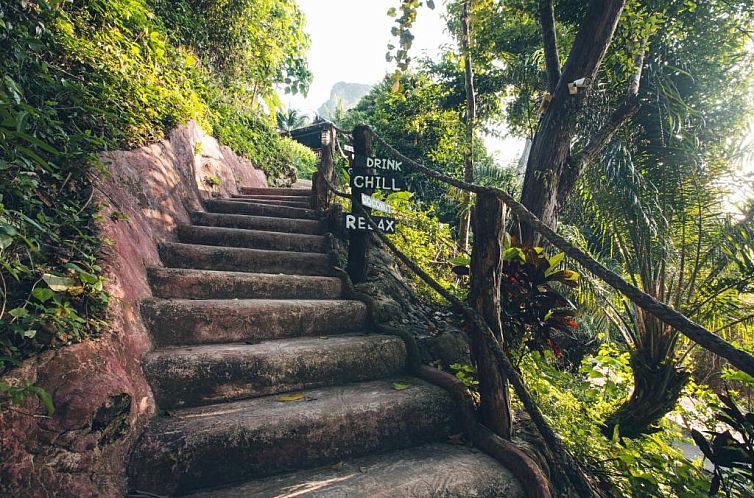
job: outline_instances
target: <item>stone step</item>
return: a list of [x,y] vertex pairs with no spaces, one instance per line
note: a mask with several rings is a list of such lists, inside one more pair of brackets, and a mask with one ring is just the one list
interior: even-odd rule
[[287,233],[216,227],[209,227],[197,225],[178,225],[177,230],[178,237],[181,242],[203,245],[234,247],[283,251],[304,252],[316,252],[323,253],[327,251],[327,237],[316,235],[292,234]]
[[312,193],[311,189],[278,188],[263,188],[241,187],[239,189],[241,195],[274,195],[297,196],[310,196]]
[[162,262],[166,267],[261,273],[281,273],[291,275],[312,275],[329,276],[332,272],[332,265],[329,258],[326,254],[318,253],[296,252],[212,246],[167,242],[163,242],[158,247]]
[[338,333],[363,331],[366,325],[367,311],[365,304],[359,301],[339,300],[196,300],[174,299],[147,299],[142,302],[142,315],[157,346],[244,342],[258,342],[262,340],[307,336],[329,335]]
[[145,355],[144,369],[160,408],[169,409],[177,407],[196,406],[345,383],[372,380],[400,374],[405,366],[406,352],[404,341],[394,336],[374,335],[345,335],[328,337],[284,339],[253,344],[230,344],[164,348]]
[[237,198],[236,197],[224,199],[233,202],[239,202],[259,204],[270,205],[285,206],[299,208],[304,209],[308,209],[311,207],[310,202],[308,199],[301,201],[294,201],[274,199],[253,199]]
[[279,232],[284,233],[294,233],[318,235],[325,233],[325,228],[322,222],[315,220],[308,220],[285,218],[268,217],[245,215],[225,214],[201,212],[193,212],[191,215],[191,221],[196,225],[258,230]]
[[225,200],[211,199],[205,201],[205,208],[210,212],[230,214],[238,214],[273,217],[297,219],[318,220],[320,215],[312,210],[295,207],[279,206],[246,202],[239,202],[232,200]]
[[300,202],[307,202],[311,199],[311,195],[307,197],[296,195],[275,194],[261,195],[255,195],[233,194],[231,198],[239,199],[254,200],[286,200]]
[[167,298],[203,299],[336,299],[342,295],[341,280],[336,277],[326,277],[215,271],[156,267],[152,267],[147,270],[154,297]]
[[322,467],[258,480],[228,488],[191,494],[191,498],[279,498],[284,497],[311,498],[435,498],[439,497],[510,498],[522,498],[526,497],[522,486],[510,472],[491,457],[470,447],[437,443],[425,445],[362,458],[344,461],[341,465]]
[[[300,401],[282,402],[279,395],[174,411],[171,416],[154,418],[136,445],[129,470],[131,488],[164,495],[178,495],[202,488],[216,487],[300,469],[332,464],[346,459],[415,446],[443,439],[459,430],[452,400],[446,391],[413,378],[399,378],[309,390]],[[408,389],[395,390],[393,382],[408,384]]]

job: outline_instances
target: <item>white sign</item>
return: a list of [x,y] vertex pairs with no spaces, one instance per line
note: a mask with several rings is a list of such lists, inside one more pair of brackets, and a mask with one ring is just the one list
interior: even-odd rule
[[[345,228],[349,230],[365,232],[374,230],[365,217],[349,213],[344,213]],[[390,218],[373,216],[371,217],[381,232],[391,234],[395,233],[396,229],[397,220]]]
[[372,197],[368,195],[362,193],[361,196],[362,204],[367,207],[381,211],[387,213],[392,213],[392,207],[388,204]]
[[356,156],[355,158],[354,167],[359,168],[373,168],[383,170],[398,172],[402,172],[402,162],[400,161],[385,158],[381,158],[362,156]]

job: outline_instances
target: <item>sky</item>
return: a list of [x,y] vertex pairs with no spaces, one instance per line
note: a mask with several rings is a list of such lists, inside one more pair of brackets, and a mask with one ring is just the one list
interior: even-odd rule
[[[385,59],[387,44],[394,40],[389,31],[395,20],[387,16],[387,10],[400,4],[399,0],[298,0],[299,6],[306,16],[306,30],[311,38],[312,44],[308,54],[309,68],[315,76],[307,97],[283,95],[283,102],[288,107],[293,107],[313,116],[317,108],[330,98],[330,89],[339,82],[374,84],[379,82],[386,74],[394,69]],[[411,52],[412,58],[423,55],[436,56],[443,45],[451,45],[453,41],[447,32],[442,17],[444,10],[442,2],[437,2],[437,10],[420,9],[413,31],[416,37]]]
[[[399,0],[298,0],[298,4],[307,17],[306,30],[311,38],[311,47],[308,54],[309,67],[315,77],[307,97],[283,95],[284,105],[303,111],[311,116],[321,104],[328,100],[332,86],[339,81],[354,83],[375,84],[394,68],[385,59],[388,43],[394,40],[389,32],[395,20],[387,16],[388,9],[400,5]],[[441,16],[444,11],[443,2],[437,2],[437,10],[421,9],[412,31],[416,37],[410,54],[413,58],[423,55],[436,56],[443,45],[451,45],[453,41],[447,32]]]
[[[306,30],[311,39],[311,47],[307,55],[309,67],[313,74],[313,82],[306,97],[299,95],[291,96],[280,93],[284,107],[297,109],[312,117],[320,106],[330,98],[330,91],[333,85],[341,81],[352,83],[376,84],[395,69],[394,65],[385,61],[388,43],[396,41],[390,32],[395,20],[387,16],[388,8],[400,6],[400,0],[298,0],[299,6],[306,16]],[[443,17],[445,10],[445,1],[437,1],[435,10],[421,8],[412,29],[415,38],[410,53],[411,58],[436,57],[441,53],[443,47],[454,48],[455,42],[447,31]],[[489,153],[502,165],[517,161],[524,148],[523,140],[511,137],[504,139],[485,137],[485,142]]]

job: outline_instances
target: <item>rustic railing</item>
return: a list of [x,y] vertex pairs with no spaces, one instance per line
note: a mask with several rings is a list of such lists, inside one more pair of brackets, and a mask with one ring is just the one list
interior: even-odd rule
[[[479,417],[485,425],[503,437],[511,437],[506,383],[509,379],[517,395],[576,490],[583,496],[595,495],[583,473],[564,449],[560,440],[551,429],[525,386],[519,373],[503,350],[503,332],[500,320],[500,280],[502,273],[501,247],[504,228],[506,208],[552,244],[641,308],[680,332],[693,342],[727,360],[734,366],[750,375],[754,375],[754,356],[732,344],[631,284],[559,235],[502,189],[471,184],[444,174],[417,162],[399,152],[367,126],[357,126],[352,133],[353,147],[355,155],[370,156],[375,143],[410,170],[477,195],[474,220],[474,241],[472,247],[470,305],[456,298],[404,254],[381,232],[371,216],[371,210],[361,204],[361,193],[371,193],[352,187],[350,198],[353,213],[364,216],[378,239],[394,253],[397,258],[443,297],[473,325],[472,350],[479,372],[481,400]],[[355,283],[366,280],[370,232],[351,232],[348,256],[348,274]],[[339,192],[333,184],[332,159],[336,145],[336,129],[334,125],[329,155],[324,155],[318,178],[321,182],[314,185],[315,196],[326,200],[317,207],[325,207],[330,194],[350,197],[345,192]]]
[[[506,208],[548,241],[645,311],[677,330],[695,343],[727,360],[734,366],[754,376],[754,356],[732,344],[631,284],[559,235],[503,190],[469,183],[441,173],[407,157],[393,147],[367,126],[357,126],[352,133],[354,155],[371,156],[374,142],[410,170],[476,195],[471,266],[471,285],[468,304],[461,301],[450,293],[397,248],[380,230],[371,216],[371,210],[361,203],[361,194],[370,192],[352,187],[350,195],[353,213],[363,216],[372,228],[372,232],[351,232],[348,257],[348,274],[355,283],[366,280],[368,245],[372,233],[390,249],[399,260],[442,296],[473,325],[471,340],[472,351],[479,373],[481,400],[478,417],[489,428],[503,437],[510,438],[511,422],[507,417],[509,404],[507,385],[508,380],[550,449],[577,492],[582,496],[596,496],[585,476],[550,427],[503,348],[503,332],[500,320],[500,281],[502,274],[501,246],[504,233]],[[349,196],[334,186],[333,159],[337,144],[337,129],[332,125],[332,139],[323,152],[320,169],[313,184],[314,198],[324,200],[315,204],[319,210],[327,206],[331,195]]]

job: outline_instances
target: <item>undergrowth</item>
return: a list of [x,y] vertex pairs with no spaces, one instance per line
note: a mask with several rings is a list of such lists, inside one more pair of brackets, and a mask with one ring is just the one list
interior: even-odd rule
[[[103,332],[108,298],[96,253],[102,243],[93,227],[97,211],[92,201],[91,171],[104,168],[95,155],[100,151],[138,146],[161,138],[173,127],[192,119],[274,179],[287,165],[314,159],[277,134],[272,120],[261,110],[260,99],[274,106],[274,84],[286,85],[289,91],[305,91],[311,78],[304,61],[308,40],[302,31],[303,17],[294,3],[281,0],[245,0],[237,2],[186,0],[10,0],[0,4],[0,252],[0,375],[34,353],[87,339]],[[35,390],[13,385],[13,400]],[[0,392],[10,392],[11,386],[0,385]],[[213,16],[196,15],[206,10]]]

